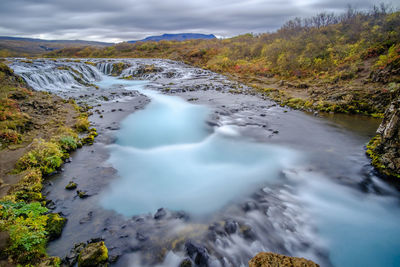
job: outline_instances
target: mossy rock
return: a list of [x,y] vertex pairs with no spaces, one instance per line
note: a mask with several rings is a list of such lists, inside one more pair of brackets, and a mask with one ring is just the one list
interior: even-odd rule
[[187,258],[188,259],[184,259],[179,265],[179,267],[192,267],[193,265],[191,260]]
[[22,251],[16,252],[16,262],[20,263],[21,265],[18,266],[30,266],[27,264],[37,263],[38,261],[38,259],[42,259],[46,257],[47,256],[44,250],[34,250],[30,251]]
[[78,259],[78,267],[107,266],[108,254],[108,250],[103,241],[99,241],[101,242],[92,243],[88,244],[80,253]]
[[53,240],[56,239],[61,236],[61,234],[67,220],[67,219],[60,216],[59,214],[55,213],[49,213],[48,216],[46,227],[46,231],[48,232],[48,236],[49,240]]
[[93,128],[89,131],[89,134],[85,136],[85,137],[81,139],[82,144],[92,145],[94,141],[94,138],[98,135],[96,130],[97,129]]
[[81,190],[77,190],[77,196],[78,194],[79,198],[83,198],[81,199],[86,198],[89,196],[86,191]]
[[260,252],[253,258],[249,261],[249,267],[277,267],[281,266],[290,267],[318,267],[319,265],[309,260],[303,258],[291,257],[274,253],[268,252]]
[[50,257],[41,261],[37,266],[38,267],[59,267],[61,264],[61,259],[58,257]]
[[65,189],[70,190],[76,189],[77,188],[77,184],[75,182],[71,181],[67,184],[69,185],[66,185]]

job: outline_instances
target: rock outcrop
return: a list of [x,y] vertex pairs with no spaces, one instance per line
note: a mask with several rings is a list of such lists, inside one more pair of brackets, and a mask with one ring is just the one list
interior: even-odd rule
[[66,223],[67,219],[60,216],[59,214],[55,213],[50,213],[49,215],[48,213],[48,218],[46,226],[46,231],[48,232],[49,240],[54,240],[61,236],[62,232],[63,229]]
[[103,266],[107,266],[108,254],[108,250],[103,241],[99,241],[101,242],[92,243],[88,244],[80,253],[78,259],[78,267],[88,267]]
[[367,146],[367,154],[371,157],[373,166],[381,173],[389,177],[395,177],[400,178],[400,97],[398,99],[392,102],[386,112],[383,120],[377,131],[378,135],[371,140]]
[[318,267],[319,265],[309,260],[307,260],[303,258],[291,257],[274,253],[268,252],[260,252],[253,258],[249,261],[249,267],[278,267],[282,266],[289,267]]

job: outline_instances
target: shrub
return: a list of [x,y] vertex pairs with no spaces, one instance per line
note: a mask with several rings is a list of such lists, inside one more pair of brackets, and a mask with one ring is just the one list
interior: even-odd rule
[[49,174],[55,171],[57,168],[61,166],[62,162],[63,153],[59,146],[52,142],[46,142],[41,139],[35,139],[33,143],[33,149],[20,158],[17,163],[17,168],[21,170],[25,170],[31,168],[39,168],[43,175]]
[[0,139],[2,144],[7,144],[5,145],[12,144],[17,144],[21,142],[21,134],[20,134],[16,131],[12,129],[5,129],[0,131]]
[[77,141],[74,137],[70,136],[63,136],[65,137],[61,137],[58,142],[59,142],[60,146],[63,151],[63,152],[67,152],[71,151],[76,150],[78,146]]
[[47,219],[47,215],[44,215],[48,210],[37,202],[31,203],[19,202],[15,203],[8,201],[0,201],[0,229],[3,231],[8,231],[10,235],[10,246],[6,249],[6,253],[21,263],[31,263],[35,259],[41,258],[46,255],[45,248],[47,241],[47,233],[45,229]]
[[79,117],[76,122],[75,127],[79,132],[83,132],[88,131],[89,127],[90,127],[90,123],[87,117]]
[[40,169],[34,168],[36,169],[29,169],[23,173],[23,177],[17,185],[12,186],[8,193],[6,197],[8,200],[29,202],[34,201],[39,201],[44,200],[41,193],[42,187],[42,175]]

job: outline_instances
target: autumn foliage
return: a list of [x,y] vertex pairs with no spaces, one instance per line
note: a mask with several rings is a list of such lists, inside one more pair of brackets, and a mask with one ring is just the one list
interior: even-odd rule
[[347,12],[341,15],[326,13],[321,13],[314,17],[305,19],[297,18],[286,23],[277,32],[254,35],[247,34],[227,39],[201,40],[192,40],[180,42],[173,41],[122,43],[104,48],[87,47],[83,48],[68,48],[48,53],[47,57],[109,57],[166,58],[178,60],[219,72],[256,75],[269,77],[276,76],[285,77],[308,78],[352,79],[356,77],[360,66],[365,60],[372,60],[375,68],[381,68],[391,64],[398,64],[400,33],[400,12],[388,11],[386,7],[382,5],[367,12],[360,12],[349,8]]

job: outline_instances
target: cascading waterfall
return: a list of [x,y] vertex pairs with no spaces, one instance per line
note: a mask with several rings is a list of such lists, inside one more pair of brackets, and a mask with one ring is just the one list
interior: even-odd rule
[[104,74],[109,75],[111,74],[113,67],[113,63],[115,62],[100,62],[98,63],[97,63],[96,67]]
[[102,75],[97,68],[88,64],[75,62],[71,62],[45,61],[47,62],[36,61],[33,69],[29,67],[33,64],[32,63],[20,62],[19,63],[15,62],[11,65],[15,72],[24,78],[29,85],[37,90],[54,91],[64,91],[76,88],[83,88],[92,83],[101,79]]

